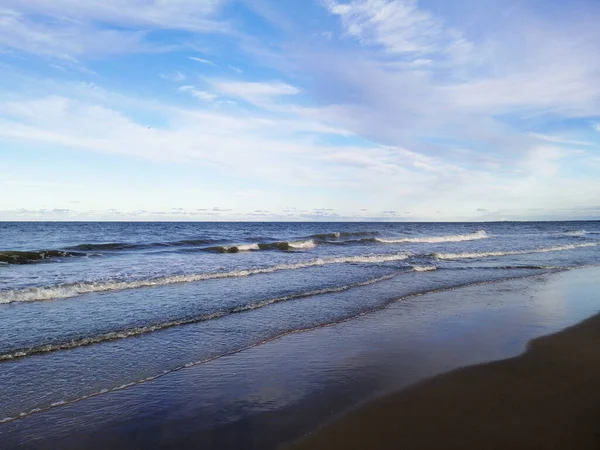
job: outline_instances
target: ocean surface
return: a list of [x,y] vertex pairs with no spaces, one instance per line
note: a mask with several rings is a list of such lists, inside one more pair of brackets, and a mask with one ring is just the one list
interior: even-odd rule
[[386,307],[392,302],[430,292],[600,264],[600,222],[494,223],[0,223],[0,424],[67,404],[121,390],[264,343],[287,334],[344,321]]

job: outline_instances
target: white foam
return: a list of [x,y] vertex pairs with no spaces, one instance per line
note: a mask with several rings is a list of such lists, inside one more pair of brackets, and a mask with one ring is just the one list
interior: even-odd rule
[[400,243],[433,243],[456,242],[477,240],[489,238],[489,235],[483,230],[479,230],[479,231],[467,234],[462,234],[442,236],[419,237],[413,238],[400,238],[396,239],[382,238],[375,238],[376,241],[383,243],[391,243],[395,244]]
[[468,253],[436,253],[432,255],[438,259],[444,260],[467,259],[490,257],[496,257],[514,255],[518,255],[549,252],[570,250],[579,248],[592,247],[597,246],[599,243],[587,243],[583,244],[578,244],[541,248],[527,250],[505,251],[478,252]]
[[315,247],[316,245],[314,240],[312,239],[308,239],[310,240],[294,241],[288,243],[288,244],[290,248],[295,249],[310,249]]
[[575,231],[565,232],[561,234],[565,236],[576,237],[582,237],[589,233],[588,232],[584,230],[577,230],[579,231]]
[[251,244],[244,244],[227,247],[226,246],[227,251],[229,251],[234,248],[241,252],[246,251],[251,251],[260,250],[259,245],[255,243]]
[[405,260],[411,255],[407,253],[400,253],[396,254],[321,258],[289,264],[284,264],[270,267],[223,272],[180,275],[138,280],[83,282],[35,288],[29,288],[14,290],[0,291],[0,304],[18,302],[39,301],[73,297],[83,294],[95,292],[103,292],[165,285],[214,279],[240,277],[286,270],[293,270],[331,264],[356,263],[380,263]]
[[438,269],[436,266],[413,266],[413,268],[412,269],[417,272],[423,272],[434,271]]

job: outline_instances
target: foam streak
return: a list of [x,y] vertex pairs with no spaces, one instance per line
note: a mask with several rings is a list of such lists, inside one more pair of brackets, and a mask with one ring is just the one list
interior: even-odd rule
[[114,281],[82,282],[52,286],[4,291],[0,291],[0,304],[18,302],[39,301],[73,297],[87,293],[112,291],[146,287],[160,286],[179,283],[192,282],[215,279],[241,277],[287,270],[294,270],[311,267],[333,264],[356,263],[373,264],[405,260],[410,256],[406,252],[392,255],[376,255],[321,258],[290,264],[286,264],[262,268],[250,269],[227,272],[206,273],[169,276],[149,279]]
[[527,250],[505,251],[478,252],[470,253],[436,253],[432,255],[441,260],[472,259],[476,258],[495,257],[529,254],[541,253],[570,250],[579,248],[592,247],[597,246],[599,243],[586,243],[582,244],[578,244],[541,248]]

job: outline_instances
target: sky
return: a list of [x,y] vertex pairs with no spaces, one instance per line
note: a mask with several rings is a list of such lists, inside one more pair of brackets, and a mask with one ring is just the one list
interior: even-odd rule
[[458,221],[600,219],[600,2],[594,0],[157,0],[0,0],[0,220],[111,220]]

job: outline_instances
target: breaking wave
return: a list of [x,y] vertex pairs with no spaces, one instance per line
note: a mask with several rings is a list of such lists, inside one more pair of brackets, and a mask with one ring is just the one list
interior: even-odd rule
[[218,253],[236,253],[240,252],[249,251],[260,250],[259,245],[257,244],[240,244],[242,245],[220,246],[216,246],[204,248],[202,250],[210,251]]
[[[226,253],[235,253],[239,251],[262,250],[270,250],[275,249],[282,250],[286,250],[298,248],[312,248],[316,245],[316,241],[336,240],[353,237],[376,236],[378,232],[365,231],[367,232],[337,232],[317,234],[291,241],[284,240],[269,242],[267,238],[265,242],[251,243],[235,245],[222,245],[211,247],[206,247],[205,250]],[[81,250],[85,251],[96,250],[126,250],[186,246],[195,247],[208,245],[218,243],[220,240],[210,239],[184,239],[184,240],[160,242],[148,243],[132,243],[124,242],[102,243],[86,243],[68,247],[67,250]],[[259,240],[262,238],[251,238],[248,240]]]
[[456,242],[477,240],[489,238],[489,235],[483,229],[472,233],[452,235],[408,238],[375,238],[375,242],[396,244],[401,243],[433,243]]
[[562,233],[563,236],[574,237],[583,237],[588,234],[588,232],[584,230],[578,230],[576,231],[570,231]]
[[413,266],[412,270],[418,272],[425,272],[434,271],[438,269],[438,267],[434,266]]
[[165,285],[214,279],[241,277],[265,273],[269,273],[286,270],[294,270],[303,268],[333,264],[356,263],[373,264],[405,260],[411,255],[407,253],[400,253],[388,255],[375,255],[320,258],[294,263],[278,265],[269,267],[222,272],[166,276],[157,278],[134,280],[117,280],[90,282],[86,281],[52,286],[28,288],[13,290],[0,291],[0,304],[18,302],[39,301],[73,297],[83,294],[95,292],[103,292]]
[[363,232],[336,232],[315,234],[309,237],[319,240],[333,240],[343,238],[361,237],[372,236],[377,236],[381,233],[374,231],[365,231]]
[[314,248],[317,244],[311,239],[306,240],[274,242],[270,243],[251,243],[245,244],[216,246],[204,248],[201,250],[211,251],[219,253],[235,253],[248,251],[269,250],[280,250],[285,251]]
[[575,244],[541,248],[526,250],[504,251],[477,252],[469,253],[468,252],[462,253],[435,253],[431,255],[438,259],[443,260],[469,259],[491,257],[496,257],[514,255],[519,255],[569,250],[588,247],[594,247],[600,244],[600,243],[585,243],[583,244]]
[[340,232],[317,234],[308,237],[292,240],[240,243],[242,244],[220,244],[218,240],[204,239],[193,239],[153,243],[135,243],[119,242],[97,243],[86,243],[68,247],[63,250],[7,251],[0,251],[0,264],[28,264],[68,257],[85,256],[94,256],[93,251],[113,252],[170,247],[190,247],[180,251],[204,251],[218,253],[234,253],[264,250],[274,250],[287,251],[312,249],[321,244],[350,245],[372,243],[394,244],[405,243],[438,243],[468,241],[488,238],[490,236],[483,230],[471,233],[443,236],[392,238],[381,237],[379,232]]

